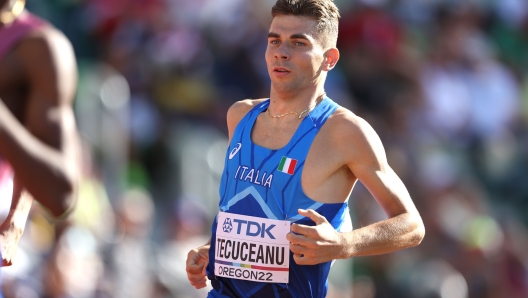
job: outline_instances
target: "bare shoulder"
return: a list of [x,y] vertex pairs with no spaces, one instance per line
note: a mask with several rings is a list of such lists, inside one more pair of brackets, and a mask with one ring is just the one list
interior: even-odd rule
[[367,137],[373,134],[377,136],[377,134],[369,123],[351,111],[345,108],[339,107],[334,113],[328,120],[325,126],[329,125],[327,130],[334,136],[339,136],[340,139],[344,137],[349,137],[358,138]]
[[325,132],[326,138],[333,145],[348,161],[353,160],[363,160],[370,158],[378,159],[385,157],[384,149],[379,136],[369,123],[351,111],[340,107],[334,113],[323,127]]
[[[22,41],[17,49],[17,54],[26,72],[28,80],[34,89],[37,88],[42,95],[49,94],[50,100],[54,99],[63,102],[70,102],[75,91],[77,80],[77,71],[75,55],[72,45],[66,36],[59,30],[51,26],[45,26],[35,31],[29,35]],[[51,96],[54,94],[60,96]]]
[[261,103],[267,99],[263,98],[261,99],[247,99],[235,102],[229,109],[227,113],[227,118],[228,128],[231,136],[235,128],[243,117],[253,108],[257,105]]
[[247,99],[239,101],[236,102],[229,108],[228,113],[228,118],[233,118],[233,120],[238,119],[237,123],[254,107],[262,102],[266,100],[266,99]]
[[41,58],[47,58],[56,59],[58,64],[61,61],[67,61],[71,59],[75,59],[73,48],[70,41],[68,39],[61,31],[51,26],[44,26],[36,30],[26,37],[21,44],[21,48],[24,50],[25,48],[32,49],[32,54],[40,57]]

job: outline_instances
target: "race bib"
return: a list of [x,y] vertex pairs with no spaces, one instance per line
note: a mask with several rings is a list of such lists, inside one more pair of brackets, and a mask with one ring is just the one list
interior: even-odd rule
[[215,261],[215,275],[223,277],[260,282],[277,283],[288,283],[289,271],[289,243],[285,236],[290,230],[290,222],[228,213],[219,212],[216,236]]

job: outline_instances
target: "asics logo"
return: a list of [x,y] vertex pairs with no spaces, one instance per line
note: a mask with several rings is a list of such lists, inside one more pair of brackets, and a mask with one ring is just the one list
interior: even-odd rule
[[241,143],[237,143],[233,149],[231,151],[229,155],[229,159],[231,160],[240,150],[242,146],[242,144]]
[[232,222],[230,218],[226,218],[224,222],[222,227],[224,232],[229,233],[231,232],[233,227]]

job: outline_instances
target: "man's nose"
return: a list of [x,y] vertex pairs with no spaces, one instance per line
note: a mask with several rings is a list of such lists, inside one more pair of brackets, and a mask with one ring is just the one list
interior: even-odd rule
[[290,56],[289,55],[285,48],[281,45],[277,50],[275,53],[275,58],[278,59],[284,60],[288,60]]

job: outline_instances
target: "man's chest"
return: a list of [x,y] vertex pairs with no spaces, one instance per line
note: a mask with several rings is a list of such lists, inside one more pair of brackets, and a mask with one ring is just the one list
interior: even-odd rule
[[[317,184],[326,179],[341,167],[344,163],[336,153],[332,141],[324,128],[308,131],[300,127],[300,121],[289,126],[280,126],[266,125],[266,122],[257,120],[252,128],[251,137],[251,142],[261,147],[271,149],[279,153],[277,169],[281,168],[281,162],[296,162],[295,167],[302,171],[303,183],[312,184]],[[266,154],[263,160],[268,160]],[[266,116],[265,114],[258,117]]]
[[253,143],[262,147],[274,150],[277,150],[286,147],[297,130],[301,122],[300,120],[280,119],[275,119],[272,121],[269,119],[265,119],[269,116],[263,112],[256,120],[251,131],[251,139]]

